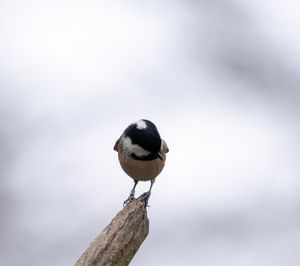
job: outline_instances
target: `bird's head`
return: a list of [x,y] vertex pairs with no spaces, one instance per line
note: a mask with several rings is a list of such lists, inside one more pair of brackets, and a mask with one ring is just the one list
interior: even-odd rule
[[133,159],[140,160],[151,160],[159,158],[162,159],[160,153],[162,142],[160,135],[155,125],[150,121],[145,119],[141,119],[136,122],[129,125],[125,130],[122,136],[123,140],[123,150],[127,152]]

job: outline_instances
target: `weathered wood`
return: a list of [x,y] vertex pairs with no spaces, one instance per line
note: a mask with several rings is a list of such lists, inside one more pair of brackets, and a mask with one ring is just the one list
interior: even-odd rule
[[138,198],[131,201],[115,216],[111,222],[98,236],[90,245],[78,260],[74,266],[87,266],[91,265],[100,266],[124,266],[128,265],[147,236],[149,232],[149,221],[147,216],[147,212],[144,199]]

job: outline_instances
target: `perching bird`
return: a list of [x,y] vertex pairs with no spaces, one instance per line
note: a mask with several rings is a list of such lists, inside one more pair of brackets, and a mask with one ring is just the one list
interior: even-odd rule
[[124,201],[124,205],[134,198],[135,190],[136,186],[139,181],[151,181],[150,189],[142,195],[147,205],[155,179],[160,173],[164,167],[166,158],[166,154],[169,150],[167,144],[161,138],[156,126],[150,121],[145,119],[141,119],[136,122],[129,125],[125,130],[121,136],[116,142],[114,148],[117,151],[120,164],[125,173],[134,179],[134,185],[128,198]]

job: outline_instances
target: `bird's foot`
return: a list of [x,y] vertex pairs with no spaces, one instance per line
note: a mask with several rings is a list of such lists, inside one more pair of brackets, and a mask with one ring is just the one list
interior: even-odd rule
[[134,199],[134,194],[131,193],[127,199],[123,202],[123,206],[124,206],[130,202],[130,201]]
[[144,199],[145,203],[147,207],[151,207],[148,205],[148,203],[151,193],[151,191],[149,191],[144,193],[138,198]]

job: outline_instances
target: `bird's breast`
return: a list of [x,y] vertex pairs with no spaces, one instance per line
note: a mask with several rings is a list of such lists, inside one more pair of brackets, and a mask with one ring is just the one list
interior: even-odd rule
[[159,159],[160,158],[148,161],[135,160],[127,155],[127,154],[122,152],[118,152],[118,156],[122,169],[131,177],[136,180],[145,181],[152,180],[157,177],[164,167],[166,156],[165,158],[165,153],[163,156],[163,160]]

